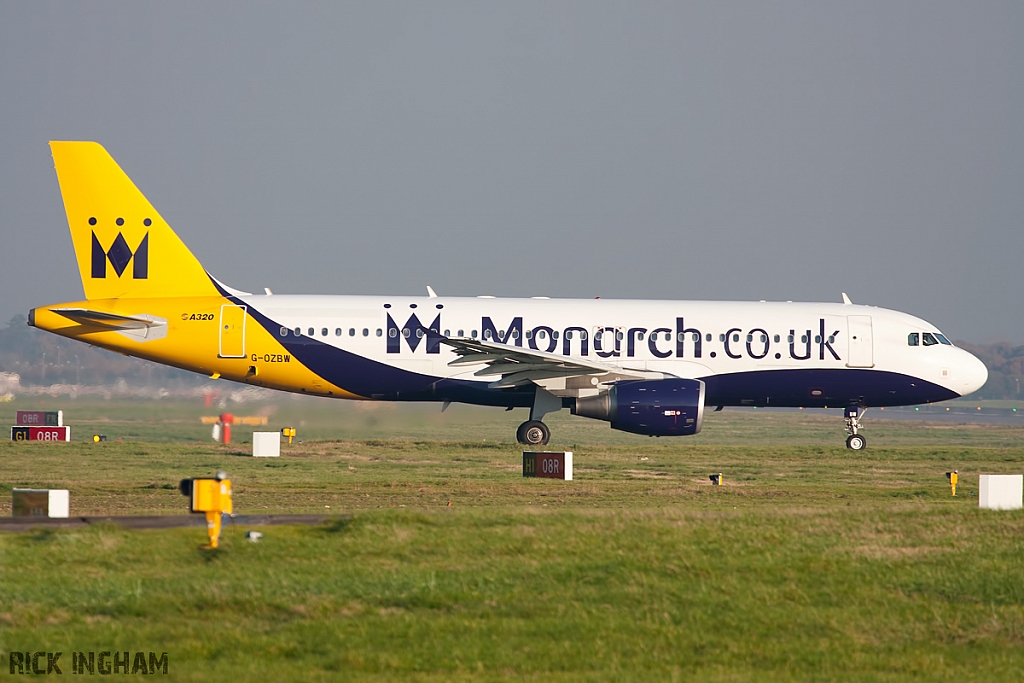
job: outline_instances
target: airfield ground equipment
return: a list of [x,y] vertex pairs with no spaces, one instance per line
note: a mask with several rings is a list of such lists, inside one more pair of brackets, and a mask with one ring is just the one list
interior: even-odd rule
[[946,473],[947,481],[948,479],[951,489],[951,494],[954,498],[956,495],[956,490],[958,483],[958,471],[954,470]]
[[223,515],[233,515],[232,494],[231,482],[225,471],[218,471],[215,478],[200,478],[184,479],[180,481],[179,489],[182,494],[190,499],[190,512],[195,513],[205,513],[206,517],[209,540],[209,545],[204,549],[214,549],[218,548]]

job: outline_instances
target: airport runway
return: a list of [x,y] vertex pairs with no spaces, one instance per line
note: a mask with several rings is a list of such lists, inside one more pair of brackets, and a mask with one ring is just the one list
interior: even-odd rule
[[[1014,424],[1024,426],[1024,410],[1016,412],[1008,408],[983,408],[951,407],[947,410],[942,405],[928,405],[917,407],[889,407],[884,409],[870,408],[866,411],[864,419],[868,421],[881,419],[900,421],[958,423],[1001,424]],[[792,413],[797,412],[841,417],[842,409],[797,408],[745,407],[726,407],[725,411],[758,412],[781,412]]]

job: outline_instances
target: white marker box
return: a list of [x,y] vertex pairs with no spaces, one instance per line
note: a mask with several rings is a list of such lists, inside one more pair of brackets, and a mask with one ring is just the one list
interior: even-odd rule
[[12,492],[12,516],[18,517],[27,516],[33,516],[55,518],[69,518],[69,490],[23,489],[15,488]]
[[280,457],[280,448],[281,434],[278,432],[253,432],[253,457]]
[[1021,509],[1024,505],[1024,475],[988,475],[982,474],[979,478],[979,507],[983,509],[1006,510]]

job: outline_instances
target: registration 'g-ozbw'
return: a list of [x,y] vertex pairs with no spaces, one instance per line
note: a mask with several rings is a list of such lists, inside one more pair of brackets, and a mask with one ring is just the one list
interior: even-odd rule
[[519,427],[517,440],[530,445],[546,444],[550,435],[543,416],[567,407],[576,415],[608,421],[614,429],[653,436],[690,435],[700,431],[705,406],[843,407],[850,449],[865,447],[859,419],[866,408],[944,401],[974,392],[987,381],[987,369],[977,358],[951,344],[931,323],[904,313],[849,303],[812,303],[465,298],[429,296],[329,296],[254,295],[228,287],[209,274],[107,152],[95,142],[50,142],[84,289],[85,300],[36,308],[30,312],[29,325],[107,349],[204,374],[263,387],[327,397],[365,400],[454,402],[530,409],[530,419]]

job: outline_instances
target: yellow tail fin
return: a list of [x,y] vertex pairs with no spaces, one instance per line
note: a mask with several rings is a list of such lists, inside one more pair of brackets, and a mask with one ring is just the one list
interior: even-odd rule
[[102,146],[95,142],[75,141],[51,141],[50,144],[80,271],[86,299],[215,296],[218,292],[204,268]]

